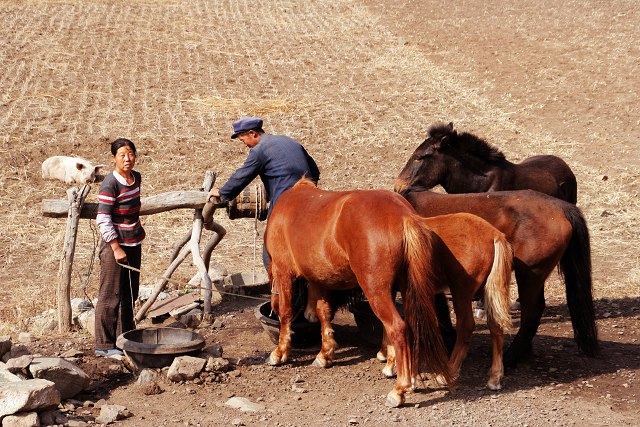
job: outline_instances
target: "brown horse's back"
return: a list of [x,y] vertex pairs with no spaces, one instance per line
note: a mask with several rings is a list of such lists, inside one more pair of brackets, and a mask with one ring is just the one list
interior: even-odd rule
[[[289,258],[282,261],[291,267],[291,275],[304,278],[313,282],[319,282],[336,289],[347,289],[357,286],[356,273],[351,271],[353,265],[368,264],[372,271],[376,269],[398,271],[401,265],[403,246],[403,226],[401,217],[416,214],[407,201],[399,195],[385,190],[352,191],[338,192],[320,190],[311,183],[304,180],[295,185],[294,190],[283,193],[271,216],[265,241],[271,256]],[[384,230],[380,240],[372,241],[371,230]],[[374,265],[364,260],[353,260],[365,256],[382,261]],[[311,237],[307,239],[295,238],[294,234]],[[387,266],[382,260],[391,260],[393,265]],[[284,239],[270,237],[284,233]],[[380,199],[385,200],[384,209],[380,208]],[[390,239],[382,236],[395,236]]]
[[568,208],[574,206],[553,197],[529,190],[504,192],[453,194],[441,194],[429,191],[407,193],[406,198],[419,214],[426,217],[464,212],[479,216],[503,233],[512,246],[516,257],[532,267],[541,265],[555,267],[566,249],[573,230],[571,224],[565,217],[563,205]]

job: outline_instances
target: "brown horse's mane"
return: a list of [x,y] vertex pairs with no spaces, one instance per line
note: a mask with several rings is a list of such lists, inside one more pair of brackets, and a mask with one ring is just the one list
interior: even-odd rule
[[483,139],[470,133],[466,132],[459,133],[450,125],[442,123],[438,123],[431,126],[428,131],[428,137],[436,138],[440,139],[446,136],[450,137],[447,141],[448,144],[462,153],[487,162],[491,164],[497,164],[506,161],[504,154],[496,147],[487,142]]

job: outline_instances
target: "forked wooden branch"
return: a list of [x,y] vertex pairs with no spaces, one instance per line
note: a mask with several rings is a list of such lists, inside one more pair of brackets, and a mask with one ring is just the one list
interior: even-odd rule
[[[203,218],[202,209],[195,210],[192,228],[177,244],[171,258],[171,264],[165,272],[162,279],[156,286],[151,296],[139,310],[135,320],[140,321],[165,287],[171,276],[180,264],[185,260],[190,252],[193,260],[198,269],[198,274],[204,286],[204,313],[206,318],[210,317],[212,303],[217,304],[222,300],[221,293],[212,291],[212,282],[208,273],[209,264],[212,251],[225,235],[227,231],[220,225],[213,222],[211,209],[207,207],[207,220]],[[203,226],[215,232],[208,242],[201,257],[199,247]],[[215,173],[207,170],[203,184],[203,190],[208,193],[215,181]],[[217,291],[222,290],[216,282]]]

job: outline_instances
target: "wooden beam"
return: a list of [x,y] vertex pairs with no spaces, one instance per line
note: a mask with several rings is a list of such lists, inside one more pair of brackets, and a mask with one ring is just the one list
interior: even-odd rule
[[[149,197],[141,198],[141,208],[140,215],[149,215],[181,208],[194,209],[202,209],[206,203],[207,191],[180,191],[168,192]],[[69,201],[60,199],[44,199],[42,202],[42,215],[46,217],[57,218],[63,218],[68,216],[69,208]],[[80,218],[91,219],[95,219],[97,212],[98,202],[85,202],[80,213]]]

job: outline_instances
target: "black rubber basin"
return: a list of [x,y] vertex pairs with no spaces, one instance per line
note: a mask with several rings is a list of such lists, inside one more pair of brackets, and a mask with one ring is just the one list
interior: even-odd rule
[[152,328],[136,329],[122,334],[117,338],[116,345],[124,351],[131,361],[139,367],[160,368],[170,365],[177,356],[197,354],[205,345],[205,339],[198,333],[186,329],[164,327],[166,328]]

